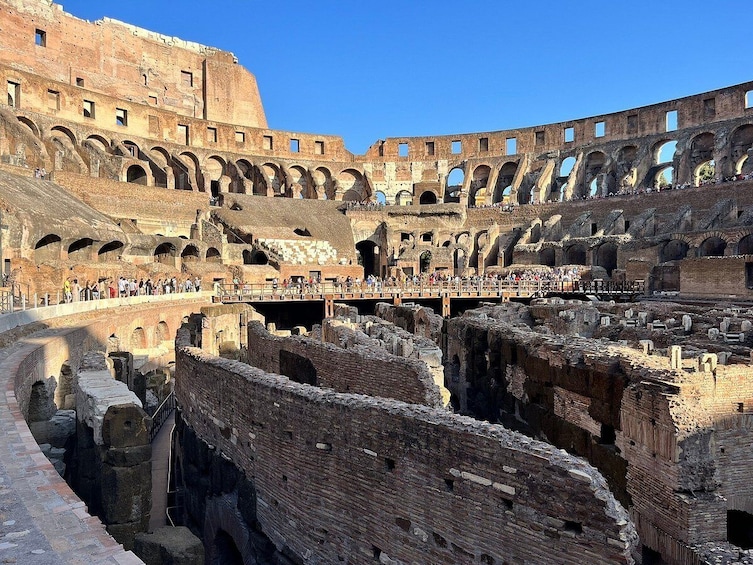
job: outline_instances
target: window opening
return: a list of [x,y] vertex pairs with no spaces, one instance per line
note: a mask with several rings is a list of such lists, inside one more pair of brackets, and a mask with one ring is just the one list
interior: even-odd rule
[[300,143],[298,139],[290,139],[290,152],[297,153],[299,152],[300,148]]
[[245,142],[245,132],[236,131],[235,134],[235,139],[236,143],[240,144],[244,144]]
[[208,127],[207,130],[207,134],[208,142],[212,143],[216,143],[217,141],[217,128],[213,127]]
[[425,153],[427,156],[431,156],[435,155],[435,143],[432,141],[425,143]]
[[314,146],[314,153],[318,155],[323,155],[324,153],[324,141],[316,140]]
[[627,129],[628,133],[636,133],[638,130],[638,114],[627,115]]
[[462,142],[459,140],[453,140],[451,143],[451,153],[454,154],[458,154],[462,152]]
[[263,143],[262,148],[265,150],[272,150],[273,148],[273,140],[272,136],[263,136]]
[[753,108],[753,90],[750,90],[745,93],[745,107],[746,109]]
[[544,145],[545,143],[545,131],[541,130],[543,131],[536,131],[535,134],[535,145],[539,146],[540,145]]
[[567,127],[565,128],[564,129],[564,141],[567,142],[573,142],[575,138],[574,132],[574,128],[572,127]]
[[193,76],[192,72],[188,71],[181,71],[181,81],[183,85],[184,86],[189,87],[193,87]]
[[677,130],[678,126],[678,114],[677,110],[667,111],[665,118],[666,132]]
[[120,108],[116,108],[116,125],[127,126],[127,110]]
[[95,118],[95,104],[93,101],[85,100],[83,102],[83,116],[87,118]]
[[505,154],[509,156],[510,155],[517,155],[517,138],[513,137],[514,138],[507,138],[505,142]]
[[60,93],[52,90],[48,90],[48,108],[54,110],[60,110]]
[[486,137],[484,137],[479,139],[479,151],[482,152],[487,152],[489,149],[489,139]]
[[18,108],[20,105],[20,84],[12,81],[8,81],[8,105],[12,107]]
[[80,87],[84,87],[85,85],[84,79],[80,77],[76,77],[76,86]]
[[45,31],[40,29],[36,29],[35,32],[35,43],[37,46],[46,47],[46,33]]
[[605,136],[605,123],[604,121],[600,121],[595,123],[595,130],[594,134],[596,138]]
[[407,157],[409,154],[409,148],[408,143],[399,143],[398,148],[398,155],[401,157]]
[[178,124],[178,142],[185,145],[189,145],[189,125]]
[[714,118],[716,114],[715,107],[715,98],[710,98],[708,99],[704,99],[703,103],[704,111],[704,116],[706,119],[710,119]]

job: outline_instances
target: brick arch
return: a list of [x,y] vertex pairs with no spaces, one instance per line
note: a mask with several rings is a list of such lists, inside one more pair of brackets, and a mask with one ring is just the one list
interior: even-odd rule
[[30,129],[33,135],[38,138],[41,138],[41,131],[39,127],[35,122],[26,116],[21,115],[16,117],[19,122],[23,124]]
[[48,137],[53,137],[56,132],[60,133],[66,136],[71,142],[74,146],[78,146],[78,142],[75,135],[72,130],[64,126],[60,125],[52,126],[47,134]]

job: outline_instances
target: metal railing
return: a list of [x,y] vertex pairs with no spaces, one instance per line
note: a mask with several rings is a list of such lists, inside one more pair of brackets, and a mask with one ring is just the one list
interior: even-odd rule
[[461,297],[544,296],[548,294],[584,294],[607,295],[644,294],[645,290],[644,280],[620,282],[598,280],[588,281],[562,281],[530,280],[513,281],[507,280],[461,279],[447,281],[387,284],[382,282],[371,283],[363,282],[358,284],[327,281],[320,283],[293,283],[286,286],[271,283],[257,284],[243,283],[218,285],[217,294],[222,301],[321,300],[328,296],[337,299],[358,298],[392,298],[396,297],[415,298],[438,297],[446,296]]
[[152,423],[149,432],[149,439],[151,444],[162,427],[176,407],[176,401],[174,393],[171,391],[162,403],[161,403],[152,416]]

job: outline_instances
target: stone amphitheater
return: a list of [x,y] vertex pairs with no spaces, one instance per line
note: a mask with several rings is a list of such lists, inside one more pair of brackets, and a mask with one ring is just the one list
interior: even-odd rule
[[[0,560],[21,563],[250,563],[689,564],[753,563],[753,301],[753,81],[626,111],[516,130],[378,140],[362,155],[351,154],[340,137],[269,129],[255,77],[230,53],[112,20],[86,22],[48,0],[0,0],[0,71],[8,91],[0,110],[0,262],[2,266],[0,360],[6,390],[0,401]],[[574,280],[553,294],[539,284],[559,271],[575,273],[592,288],[641,288],[628,302],[575,290]],[[152,442],[174,402],[174,429],[165,451]],[[169,459],[169,484],[158,486],[153,471]],[[496,296],[471,292],[490,283]],[[120,280],[135,282],[133,293],[118,287]]]

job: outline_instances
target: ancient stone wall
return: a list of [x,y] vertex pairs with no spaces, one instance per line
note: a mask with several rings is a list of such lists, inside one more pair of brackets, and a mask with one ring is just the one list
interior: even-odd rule
[[424,363],[417,360],[392,355],[383,350],[361,345],[357,345],[344,349],[331,344],[297,336],[281,338],[271,335],[259,322],[250,322],[248,328],[248,363],[267,372],[285,375],[295,381],[343,392],[388,398],[434,407],[442,407],[442,402],[439,387],[435,384],[432,374]]
[[339,394],[304,385],[234,362],[208,357],[199,350],[183,347],[187,342],[179,337],[177,394],[185,423],[254,480],[257,522],[279,550],[300,559],[336,562],[344,558],[359,564],[377,559],[407,562],[500,563],[514,559],[539,563],[631,563],[632,526],[597,474],[589,466],[549,446],[525,438],[501,428],[428,408],[389,400]]
[[449,321],[447,331],[448,385],[457,397],[462,411],[545,436],[553,444],[585,457],[605,475],[615,496],[628,507],[643,544],[660,553],[668,563],[687,563],[698,559],[693,546],[712,542],[723,548],[727,541],[727,508],[747,508],[750,502],[748,485],[741,484],[741,472],[750,461],[747,449],[735,450],[748,435],[749,417],[746,412],[753,387],[749,382],[750,368],[745,365],[716,366],[713,371],[699,371],[690,359],[678,370],[671,370],[669,357],[644,355],[626,347],[583,338],[530,331],[499,308],[486,308]]

